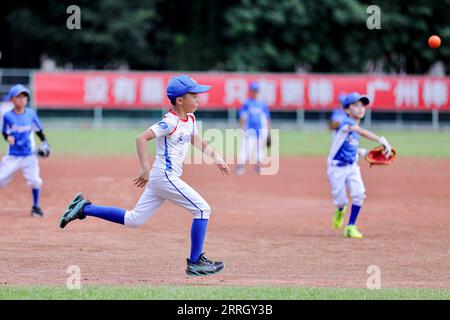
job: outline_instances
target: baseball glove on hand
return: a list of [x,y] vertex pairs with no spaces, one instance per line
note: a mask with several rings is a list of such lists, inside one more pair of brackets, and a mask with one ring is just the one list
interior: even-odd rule
[[389,165],[393,163],[397,158],[397,153],[395,149],[393,147],[391,150],[391,154],[386,159],[385,152],[385,148],[384,146],[380,146],[373,149],[368,152],[365,158],[370,164],[370,168],[374,165]]
[[45,141],[43,141],[38,147],[36,151],[37,156],[45,158],[49,157],[51,148],[50,149],[50,145]]
[[267,137],[266,144],[267,148],[270,148],[272,143],[271,139],[271,135],[269,134]]

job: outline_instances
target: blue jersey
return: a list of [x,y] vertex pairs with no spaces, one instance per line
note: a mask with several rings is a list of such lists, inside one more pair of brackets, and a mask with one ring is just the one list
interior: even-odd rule
[[33,133],[36,131],[41,131],[42,127],[41,123],[35,111],[29,108],[25,108],[24,114],[18,114],[14,112],[14,110],[8,112],[4,115],[2,129],[3,134],[11,135],[14,137],[15,141],[14,145],[9,145],[8,151],[8,155],[24,157],[34,154],[35,143]]
[[342,121],[339,126],[335,137],[333,141],[329,157],[329,160],[333,160],[337,161],[339,165],[351,164],[357,161],[358,153],[358,148],[360,139],[360,135],[358,133],[349,130],[349,126],[352,126],[356,124],[354,120],[348,117]]
[[249,98],[245,102],[242,106],[239,111],[239,118],[245,117],[246,120],[245,125],[245,129],[253,129],[257,130],[264,129],[268,129],[268,121],[270,118],[270,114],[268,106],[265,102]]

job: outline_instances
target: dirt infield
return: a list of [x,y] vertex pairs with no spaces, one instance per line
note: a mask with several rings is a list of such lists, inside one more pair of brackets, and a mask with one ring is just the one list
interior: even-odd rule
[[130,229],[94,218],[73,222],[63,230],[58,227],[60,215],[76,192],[83,191],[94,203],[132,208],[142,192],[132,185],[132,179],[137,173],[138,164],[136,158],[62,158],[54,157],[41,162],[41,169],[44,180],[42,207],[46,213],[45,219],[32,218],[29,214],[31,195],[21,175],[17,174],[12,183],[0,192],[0,283],[11,285],[39,284],[66,285],[68,265],[77,265],[81,268],[82,284],[97,284],[164,285],[168,284],[309,286],[322,287],[366,287],[368,266],[375,265],[381,269],[381,287],[409,287],[450,288],[450,160],[399,159],[391,168],[370,168],[364,163],[362,169],[368,196],[357,223],[365,236],[362,240],[343,238],[342,231],[331,230],[332,205],[325,173],[325,159],[321,157],[288,157],[281,160],[279,175],[272,176],[256,176],[250,169],[245,176],[222,177],[215,167],[194,165],[185,167],[184,179],[200,192],[210,204],[213,211],[204,250],[211,259],[223,259],[227,267],[222,274],[205,278],[188,278],[185,274],[185,260],[189,251],[191,215],[167,201],[149,222],[140,229]]

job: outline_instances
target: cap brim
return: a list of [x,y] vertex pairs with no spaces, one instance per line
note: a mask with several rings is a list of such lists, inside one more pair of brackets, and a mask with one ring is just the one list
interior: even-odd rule
[[211,88],[211,86],[207,85],[199,85],[193,88],[194,89],[189,90],[189,93],[201,93],[209,91]]
[[10,98],[16,97],[22,93],[26,93],[29,97],[30,95],[30,91],[28,90],[21,90],[16,93],[10,96]]
[[360,101],[366,106],[369,105],[370,101],[368,97],[366,96],[362,96],[357,100]]

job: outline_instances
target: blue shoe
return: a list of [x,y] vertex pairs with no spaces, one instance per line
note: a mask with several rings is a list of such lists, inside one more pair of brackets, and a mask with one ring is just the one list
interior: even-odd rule
[[78,219],[83,220],[86,216],[83,212],[83,207],[86,205],[91,203],[89,200],[85,199],[82,193],[78,193],[74,198],[66,210],[63,214],[60,220],[60,227],[63,228],[70,222],[74,220]]

